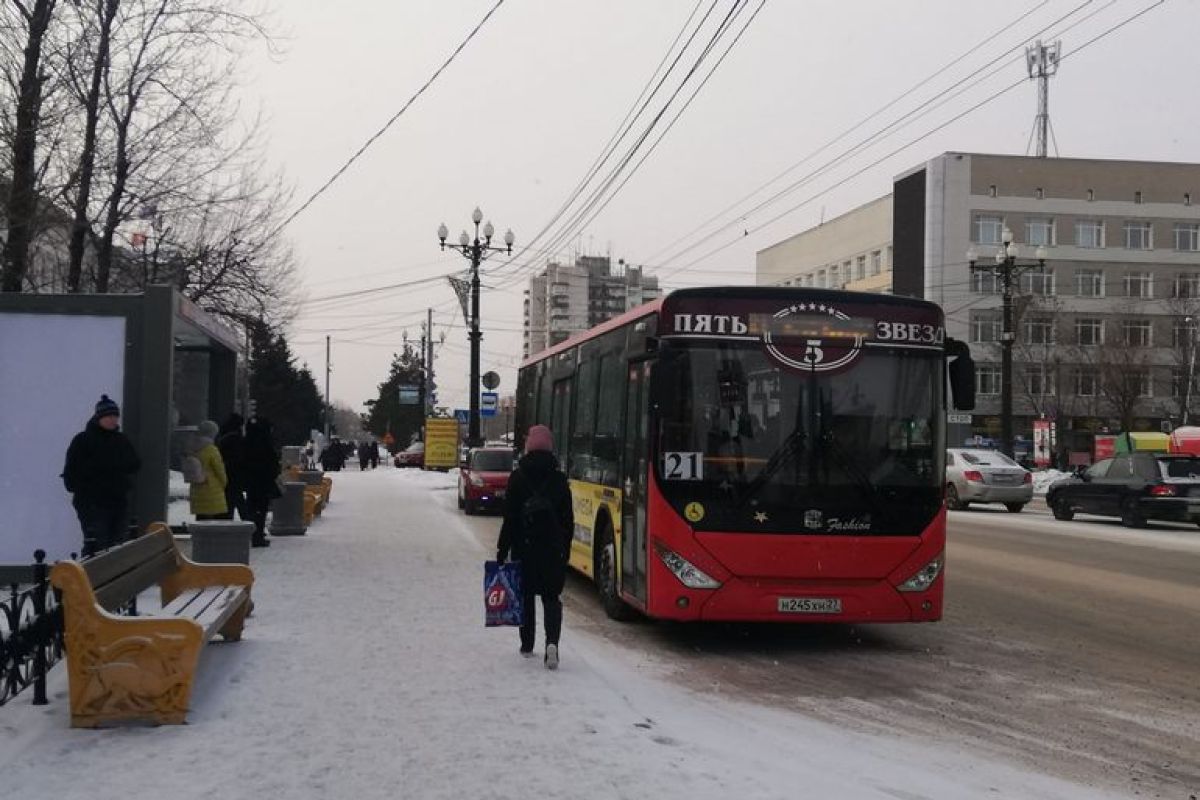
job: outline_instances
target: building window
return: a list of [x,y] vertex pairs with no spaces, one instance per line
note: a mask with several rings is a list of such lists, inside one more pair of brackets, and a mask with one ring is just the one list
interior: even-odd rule
[[829,283],[828,288],[840,288],[841,284],[841,273],[838,265],[832,265],[829,270]]
[[997,197],[997,186],[994,184],[990,184],[988,191],[988,196],[993,198]]
[[1150,222],[1138,221],[1127,221],[1124,225],[1124,245],[1126,249],[1143,250],[1148,250],[1152,248],[1152,226]]
[[1149,398],[1153,397],[1153,383],[1149,369],[1134,370],[1131,374],[1132,384],[1135,388],[1137,392],[1137,396],[1141,398]]
[[1191,206],[1191,193],[1184,193],[1184,206]]
[[1025,371],[1028,391],[1031,396],[1038,397],[1052,396],[1056,393],[1052,373],[1043,365],[1027,365]]
[[973,272],[971,276],[971,287],[973,292],[987,294],[993,294],[1001,291],[1001,287],[999,279],[992,272],[984,271]]
[[842,266],[841,281],[837,288],[842,288],[853,279],[852,262],[847,259]]
[[1174,226],[1174,244],[1175,250],[1193,252],[1200,250],[1200,223],[1176,223]]
[[882,270],[882,252],[877,250],[872,252],[871,257],[871,275],[876,276],[880,275]]
[[866,278],[866,255],[857,256],[856,263],[856,269],[855,276],[856,280],[862,280]]
[[1078,368],[1075,373],[1075,395],[1083,397],[1095,397],[1098,393],[1098,383],[1096,370],[1092,368]]
[[[1188,368],[1180,367],[1176,367],[1171,369],[1171,392],[1173,397],[1178,398],[1182,398],[1186,397]],[[1197,395],[1194,385],[1195,381],[1193,375],[1193,396]]]
[[1104,297],[1105,288],[1103,271],[1098,269],[1078,269],[1075,274],[1075,286],[1077,295],[1083,297]]
[[1076,225],[1076,246],[1083,248],[1104,248],[1104,227],[1101,220],[1077,220]]
[[1055,242],[1054,230],[1054,222],[1052,218],[1038,217],[1026,219],[1025,228],[1026,243],[1031,246],[1053,246]]
[[1075,322],[1076,343],[1080,346],[1098,346],[1103,344],[1103,325],[1101,319],[1089,318],[1079,318]]
[[1174,297],[1179,298],[1200,298],[1200,273],[1181,273],[1176,276],[1174,284]]
[[1143,201],[1143,195],[1142,191],[1135,191],[1134,196],[1134,200],[1135,204],[1141,204]]
[[1001,319],[995,312],[986,312],[972,311],[970,319],[970,335],[972,343],[993,343],[999,341],[1001,330]]
[[1026,344],[1035,345],[1049,345],[1054,344],[1054,327],[1052,318],[1047,316],[1037,316],[1031,318],[1024,323],[1024,336]]
[[980,395],[999,395],[1001,386],[1001,372],[999,368],[994,366],[979,366],[976,371],[976,392]]
[[1152,343],[1152,323],[1148,320],[1127,320],[1122,322],[1123,339],[1125,346],[1138,347],[1149,347]]
[[999,216],[991,215],[976,215],[974,222],[975,243],[984,244],[1000,244],[1002,240],[1003,219]]
[[1027,294],[1046,296],[1055,295],[1055,277],[1053,268],[1039,267],[1024,273],[1020,279],[1023,292]]
[[1138,272],[1140,273],[1127,273],[1124,277],[1125,288],[1127,297],[1145,299],[1153,299],[1153,277],[1151,273]]
[[825,270],[821,270],[817,272],[816,284],[817,288],[827,288],[827,275]]
[[1094,201],[1095,195],[1094,189],[1088,189],[1086,192],[1086,199],[1089,201]]
[[1037,199],[1044,199],[1044,189],[1041,187],[1037,187],[1035,191],[1035,195]]
[[1193,333],[1193,327],[1187,318],[1175,320],[1173,327],[1173,347],[1178,349],[1189,347]]

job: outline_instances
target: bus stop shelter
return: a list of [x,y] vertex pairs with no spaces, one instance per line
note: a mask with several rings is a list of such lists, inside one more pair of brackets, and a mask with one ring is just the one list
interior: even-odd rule
[[121,404],[123,429],[131,439],[142,461],[130,503],[131,519],[140,526],[166,518],[170,467],[179,460],[180,434],[206,419],[222,419],[236,408],[239,337],[171,287],[155,285],[142,294],[0,294],[0,563],[27,563],[40,547],[54,560],[81,549],[81,531],[60,475],[71,438],[85,427],[102,393]]

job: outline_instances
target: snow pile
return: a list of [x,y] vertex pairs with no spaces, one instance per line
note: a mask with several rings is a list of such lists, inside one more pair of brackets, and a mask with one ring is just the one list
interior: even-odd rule
[[1034,489],[1034,493],[1038,495],[1045,495],[1051,485],[1058,481],[1073,477],[1073,473],[1060,471],[1055,469],[1046,470],[1032,473]]

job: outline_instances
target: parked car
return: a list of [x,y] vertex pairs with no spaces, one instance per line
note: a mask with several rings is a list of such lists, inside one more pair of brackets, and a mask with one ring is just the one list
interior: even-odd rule
[[460,468],[458,483],[458,504],[469,516],[483,508],[494,508],[502,505],[510,475],[514,465],[514,453],[511,448],[486,446],[469,450]]
[[1079,476],[1054,483],[1047,492],[1047,503],[1056,519],[1071,520],[1076,512],[1119,517],[1126,527],[1143,527],[1148,520],[1156,520],[1200,523],[1200,457],[1189,454],[1134,452],[1098,461]]
[[1018,513],[1033,498],[1032,474],[999,451],[979,449],[952,448],[947,450],[946,481],[946,506],[951,509],[965,509],[972,503],[1003,503],[1009,512]]
[[393,462],[396,467],[419,467],[423,466],[424,460],[424,442],[415,442],[403,451],[397,453],[394,457]]

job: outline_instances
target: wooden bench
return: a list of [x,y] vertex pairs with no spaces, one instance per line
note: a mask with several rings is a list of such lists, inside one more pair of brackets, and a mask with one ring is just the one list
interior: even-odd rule
[[[181,554],[167,525],[155,522],[144,535],[82,562],[64,561],[54,565],[49,579],[62,593],[72,727],[95,727],[104,723],[137,719],[163,724],[185,723],[196,666],[204,643],[219,634],[229,641],[239,641],[250,604],[253,573],[248,566],[197,564]],[[160,585],[162,609],[138,616],[121,616],[114,613],[154,584]]]

